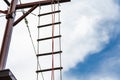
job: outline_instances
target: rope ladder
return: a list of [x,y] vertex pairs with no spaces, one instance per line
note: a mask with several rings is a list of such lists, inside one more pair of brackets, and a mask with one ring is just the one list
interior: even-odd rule
[[62,80],[62,69],[63,69],[61,61],[61,52],[62,54],[61,47],[61,33],[60,29],[61,25],[59,24],[61,24],[60,19],[60,13],[61,11],[59,7],[60,7],[60,5],[59,0],[57,4],[52,0],[51,5],[47,6],[44,7],[47,7],[47,12],[46,14],[46,9],[45,11],[44,9],[42,13],[42,9],[40,5],[39,6],[38,23],[38,31],[37,48],[37,56],[36,54],[37,60],[37,72],[36,70],[37,76],[37,80]]

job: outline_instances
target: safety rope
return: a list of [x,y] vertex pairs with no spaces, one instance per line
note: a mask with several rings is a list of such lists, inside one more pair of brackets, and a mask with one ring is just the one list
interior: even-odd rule
[[[62,55],[60,53],[59,55],[60,63],[60,67],[62,67],[62,61],[61,58],[62,60]],[[59,39],[59,50],[61,51],[62,50],[61,47],[61,36]],[[60,1],[59,3],[60,0],[57,0],[58,6],[58,10],[60,10],[60,6],[59,8],[60,5]],[[62,70],[60,68],[60,80],[62,80]],[[61,33],[61,25],[59,23],[59,36]],[[60,13],[58,13],[58,22],[60,22]]]
[[[53,23],[52,28],[52,69],[51,76],[51,80],[54,80],[55,79],[54,70],[54,46],[55,48],[54,44],[55,44],[54,38],[55,24],[54,26],[55,20],[55,13],[52,13],[52,25]],[[38,41],[37,46],[37,48],[38,46],[37,51],[36,51],[35,47],[31,33],[28,23],[28,22],[27,18],[24,18],[26,26],[27,26],[29,34],[31,41],[34,51],[35,55],[39,54],[39,41]],[[56,8],[55,6],[56,6],[54,2],[54,0],[52,0],[51,5],[51,11],[54,12]],[[39,62],[39,58],[37,56],[37,70],[40,69],[41,70],[41,67]],[[61,52],[61,38],[59,38],[59,48]],[[60,69],[60,80],[62,80],[62,70]],[[60,21],[60,13],[58,13],[58,21]],[[39,15],[38,21],[38,25],[40,25],[40,17]],[[38,38],[39,40],[39,36],[40,32],[39,27],[38,29]],[[60,23],[59,26],[59,36],[61,34],[60,27]],[[58,2],[58,9],[59,11],[59,7],[60,5],[59,0],[57,0]],[[61,62],[61,53],[60,56],[60,68],[61,66],[62,63]],[[44,77],[42,72],[41,71],[42,78],[44,80]],[[39,4],[39,6],[39,13],[40,15],[40,10],[41,8]],[[22,13],[25,14],[25,12],[26,11],[22,10]],[[38,77],[39,79],[38,74],[38,72],[37,75],[37,80],[39,80]],[[21,0],[19,0],[20,2],[21,5]]]
[[[52,38],[52,69],[51,80],[54,80],[55,79],[54,72],[54,38]],[[54,2],[54,0],[52,0],[51,5],[51,11],[54,12],[56,8],[55,6],[56,6]],[[52,16],[52,23],[54,23],[55,23],[55,13],[53,13]],[[52,37],[54,37],[54,32],[55,28],[54,24],[52,26]],[[59,49],[61,52],[61,36],[59,39]],[[62,80],[62,70],[60,68],[60,80]],[[58,10],[60,10],[60,7],[59,9],[60,4],[59,0],[57,0],[58,6]],[[60,22],[60,13],[58,13],[58,22]],[[61,57],[61,53],[60,56],[60,67],[62,67]],[[59,23],[59,36],[61,33],[60,29],[61,31],[60,27],[61,27]]]
[[[35,48],[34,42],[32,37],[31,32],[29,27],[27,18],[25,16],[24,20],[27,27],[28,31],[31,41],[35,55],[37,55],[37,52]],[[41,71],[41,69],[41,66],[38,59],[37,60],[37,64],[39,65],[37,65]],[[44,77],[42,72],[41,72],[42,78],[44,80]],[[25,14],[24,8],[23,10],[22,8],[22,13]],[[22,4],[21,0],[19,0],[20,4]],[[38,78],[36,79],[38,80]]]
[[[52,67],[51,80],[54,80],[55,76],[54,78],[54,37],[53,39],[54,35],[54,31],[55,25],[54,27],[55,19],[55,13],[52,13],[52,25],[53,23],[52,28]],[[55,10],[55,5],[54,0],[52,0],[51,5],[51,11],[54,12]]]

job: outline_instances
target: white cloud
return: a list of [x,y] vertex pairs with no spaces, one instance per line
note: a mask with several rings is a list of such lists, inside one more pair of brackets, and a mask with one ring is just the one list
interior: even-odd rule
[[119,78],[114,77],[110,75],[106,76],[93,75],[93,76],[88,79],[85,80],[119,80]]
[[[63,58],[63,63],[64,69],[65,71],[70,69],[71,68],[75,67],[78,62],[83,62],[86,56],[90,55],[90,54],[101,50],[105,44],[107,44],[109,41],[110,36],[109,33],[112,32],[113,28],[112,26],[112,28],[105,26],[103,29],[103,27],[98,25],[98,23],[102,21],[102,20],[111,19],[113,20],[117,18],[119,9],[117,5],[114,4],[113,0],[76,0],[76,2],[74,1],[70,2],[72,3],[66,4],[64,5],[62,11],[63,12],[61,17],[63,18],[63,23],[62,21],[64,28],[63,26],[64,34],[63,41],[64,43],[62,44],[63,48],[63,53],[64,51]],[[32,74],[35,70],[36,65],[35,61],[35,56],[33,51],[31,47],[30,38],[28,42],[28,36],[26,32],[26,28],[22,28],[26,26],[23,26],[23,24],[25,23],[22,23],[16,27],[19,27],[16,29],[14,29],[14,35],[12,43],[10,53],[8,60],[9,60],[8,63],[7,67],[11,68],[14,73],[15,71],[15,73],[19,79],[33,80],[35,77],[36,76]],[[37,25],[37,23],[34,18],[29,18],[31,27],[33,27],[32,29],[36,29],[33,26]],[[105,79],[99,79],[101,80],[105,80],[109,79],[109,80],[113,80],[111,76],[110,78],[107,76],[105,76]],[[78,80],[73,78],[71,78],[67,80]],[[102,77],[99,75],[98,75],[97,80]],[[34,33],[35,37],[37,33]],[[33,25],[33,20],[34,22],[34,24]],[[36,32],[35,30],[32,31]],[[93,77],[91,78],[94,80]],[[100,31],[97,30],[100,29]],[[111,29],[106,29],[109,28]],[[118,79],[113,79],[116,80]],[[34,59],[33,57],[34,55]]]
[[[62,39],[66,39],[64,46],[65,50],[65,53],[63,57],[63,64],[65,68],[65,70],[69,70],[70,68],[75,67],[78,62],[83,62],[86,56],[91,55],[89,54],[94,53],[100,51],[103,47],[104,49],[104,45],[108,43],[111,35],[109,34],[112,32],[113,32],[115,27],[113,25],[111,26],[105,26],[98,23],[101,23],[102,21],[109,20],[116,20],[118,18],[119,8],[114,2],[114,0],[91,0],[82,0],[74,2],[74,4],[68,4],[70,5],[68,10],[64,10],[66,11],[65,16],[68,18],[70,18],[70,21],[68,20],[69,22],[66,22],[69,26],[66,25],[67,27],[64,32],[67,32],[63,35],[67,35]],[[70,47],[65,47],[68,46]],[[64,60],[67,59],[69,60]],[[70,22],[71,21],[71,24]]]

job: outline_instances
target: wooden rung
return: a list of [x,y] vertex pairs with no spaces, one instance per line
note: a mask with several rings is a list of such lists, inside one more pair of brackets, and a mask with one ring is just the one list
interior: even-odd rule
[[55,22],[57,23],[52,23],[44,25],[43,25],[37,27],[39,28],[45,27],[53,25],[61,24],[61,22]]
[[38,70],[37,69],[36,73],[43,72],[45,72],[55,70],[60,70],[64,68],[62,67],[57,67],[55,68],[51,69],[53,68],[48,69]]
[[49,55],[62,53],[62,51],[58,51],[54,52],[53,53],[51,52],[38,54],[35,56],[44,56]]
[[43,16],[55,13],[58,13],[62,11],[60,10],[51,12],[40,14],[37,16]]
[[36,40],[38,41],[49,40],[47,39],[57,38],[61,37],[61,35],[57,35],[57,36],[44,38]]

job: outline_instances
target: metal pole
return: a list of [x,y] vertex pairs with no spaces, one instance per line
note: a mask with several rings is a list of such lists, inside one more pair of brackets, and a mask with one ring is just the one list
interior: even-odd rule
[[[33,6],[41,4],[39,5],[41,6],[50,5],[52,0],[42,0],[44,1],[39,0],[41,1],[27,3],[22,4],[18,4],[16,7],[16,9],[20,9],[33,7]],[[72,0],[59,0],[60,3],[69,2]],[[58,0],[54,0],[54,3],[58,3]]]
[[[9,10],[4,11],[0,10],[0,14],[1,13],[7,14],[6,19],[7,17],[7,21],[5,30],[2,44],[1,48],[0,57],[0,70],[3,70],[5,68],[6,64],[6,62],[8,54],[10,43],[12,34],[13,26],[14,26],[18,23],[25,17],[30,13],[28,12],[32,12],[40,3],[41,6],[46,5],[50,5],[51,4],[51,0],[43,1],[34,2],[17,5],[19,4],[17,4],[18,0],[12,0],[10,4],[10,6]],[[15,13],[16,11],[14,10],[18,9],[29,8],[32,7],[27,13],[22,16],[16,21],[14,23]],[[69,0],[60,0],[60,3],[67,2],[71,1]],[[9,1],[7,0],[3,0],[5,1],[7,5],[9,5]],[[57,0],[55,0],[55,3],[57,3]]]
[[16,5],[17,5],[18,0],[12,0],[10,6],[10,8],[9,8],[7,16],[6,15],[7,21],[5,30],[2,44],[1,48],[0,57],[0,70],[3,70],[5,68],[8,54],[10,44],[11,38],[13,27],[14,20],[15,16]]

